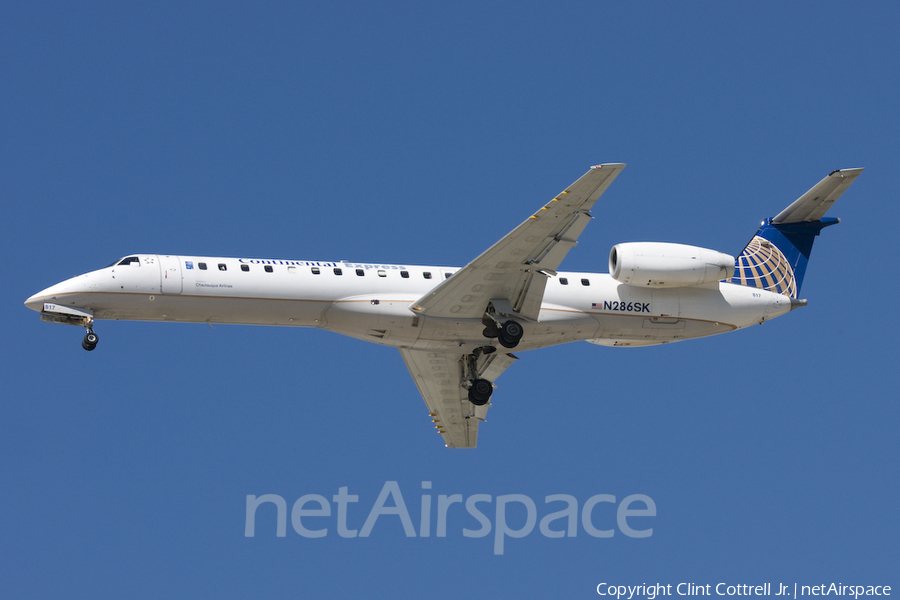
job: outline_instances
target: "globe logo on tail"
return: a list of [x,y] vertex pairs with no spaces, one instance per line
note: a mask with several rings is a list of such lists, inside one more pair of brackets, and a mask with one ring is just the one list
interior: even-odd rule
[[771,242],[759,236],[755,236],[736,260],[735,271],[732,282],[740,285],[759,288],[785,295],[796,299],[798,291],[794,271],[784,254]]

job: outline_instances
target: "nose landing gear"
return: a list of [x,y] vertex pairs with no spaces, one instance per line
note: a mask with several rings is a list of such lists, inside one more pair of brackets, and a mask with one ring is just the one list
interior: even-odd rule
[[97,334],[93,331],[92,326],[92,321],[88,321],[85,325],[86,333],[83,339],[82,343],[82,347],[87,351],[92,351],[96,348],[99,338]]

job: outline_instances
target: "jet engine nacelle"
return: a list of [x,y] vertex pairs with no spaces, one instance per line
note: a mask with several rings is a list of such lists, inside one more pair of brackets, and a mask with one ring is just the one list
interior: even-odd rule
[[637,286],[666,287],[684,287],[716,282],[733,277],[735,260],[732,256],[712,250],[688,245],[669,243],[642,242],[617,244],[611,249],[609,261],[610,274],[617,282]]

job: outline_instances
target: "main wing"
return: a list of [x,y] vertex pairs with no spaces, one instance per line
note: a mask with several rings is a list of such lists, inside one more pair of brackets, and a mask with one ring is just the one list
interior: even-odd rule
[[621,163],[596,165],[541,209],[462,269],[440,284],[416,302],[411,309],[418,313],[429,316],[464,318],[480,318],[491,300],[505,300],[517,315],[526,319],[537,320],[547,278],[553,276],[569,250],[577,244],[577,239],[591,218],[589,210],[625,166]]
[[[443,437],[447,446],[453,448],[475,448],[477,443],[478,424],[485,419],[489,405],[475,406],[469,401],[467,388],[463,387],[465,380],[463,362],[467,357],[461,353],[401,349],[400,353],[426,404],[433,422]],[[478,356],[475,365],[478,377],[493,381],[518,358],[513,355],[501,352]]]

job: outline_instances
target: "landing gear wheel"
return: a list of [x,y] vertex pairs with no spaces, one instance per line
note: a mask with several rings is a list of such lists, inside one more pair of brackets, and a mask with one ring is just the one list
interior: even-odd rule
[[524,331],[523,327],[516,320],[507,320],[500,328],[498,341],[504,348],[513,348],[517,346],[523,335]]
[[493,391],[493,385],[488,381],[484,379],[475,379],[469,389],[468,394],[470,402],[476,406],[481,406],[487,404]]
[[500,329],[492,321],[489,326],[485,327],[482,334],[485,338],[491,339],[499,337],[500,333]]
[[92,331],[88,331],[84,337],[82,342],[82,346],[85,350],[90,351],[94,350],[100,338]]

